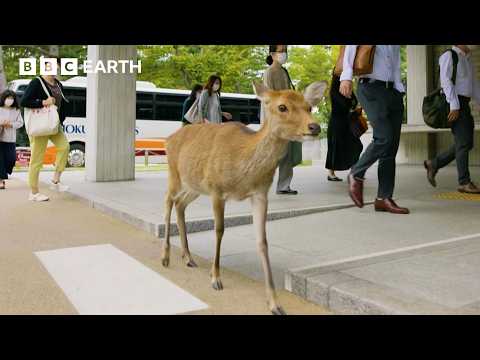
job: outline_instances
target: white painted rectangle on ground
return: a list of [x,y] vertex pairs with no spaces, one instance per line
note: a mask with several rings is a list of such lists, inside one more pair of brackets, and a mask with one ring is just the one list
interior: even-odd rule
[[103,314],[120,314],[161,315],[178,314],[208,308],[206,304],[130,256],[110,244],[105,244],[35,252],[36,255],[76,309],[80,315]]

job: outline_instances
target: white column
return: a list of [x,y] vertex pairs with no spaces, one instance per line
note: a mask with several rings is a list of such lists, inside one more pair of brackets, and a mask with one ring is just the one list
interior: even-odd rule
[[[135,176],[135,128],[136,106],[136,74],[129,73],[129,66],[126,66],[127,74],[92,73],[87,75],[87,131],[86,154],[86,178],[90,181],[112,181],[133,180]],[[136,46],[106,45],[88,45],[88,58],[95,66],[99,60],[107,66],[107,60],[133,60],[136,64]]]
[[431,86],[432,80],[432,67],[431,46],[427,45],[409,45],[407,48],[407,124],[411,124],[416,125],[423,124],[422,107],[423,98],[432,90]]

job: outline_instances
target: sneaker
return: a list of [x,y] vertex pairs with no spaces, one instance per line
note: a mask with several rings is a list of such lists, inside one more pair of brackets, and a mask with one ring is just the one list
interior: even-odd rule
[[461,185],[458,189],[459,192],[463,193],[476,194],[480,194],[480,189],[472,182],[469,183],[465,185]]
[[48,196],[44,195],[40,193],[38,193],[34,194],[30,193],[29,198],[30,201],[40,202],[47,201],[49,200]]
[[65,192],[69,190],[69,186],[61,184],[60,182],[56,183],[55,184],[52,180],[50,187],[50,191],[51,190],[59,192]]

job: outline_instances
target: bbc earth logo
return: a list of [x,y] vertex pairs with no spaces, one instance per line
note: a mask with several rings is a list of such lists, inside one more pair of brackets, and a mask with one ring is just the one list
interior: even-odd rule
[[[107,60],[105,65],[104,61],[99,61],[94,64],[92,60],[85,60],[80,66],[77,58],[39,58],[39,75],[59,75],[59,67],[60,69],[60,75],[69,76],[77,76],[80,68],[84,73],[89,74],[89,73],[124,74],[141,73],[141,59],[136,62],[129,60]],[[19,74],[27,76],[37,75],[37,58],[19,58]]]

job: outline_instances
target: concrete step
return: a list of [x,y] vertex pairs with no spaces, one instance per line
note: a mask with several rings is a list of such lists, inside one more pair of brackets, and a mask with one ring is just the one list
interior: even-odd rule
[[480,286],[476,280],[480,275],[480,233],[440,241],[344,259],[307,267],[288,270],[285,277],[285,286],[287,290],[307,300],[325,307],[331,311],[340,314],[384,315],[389,314],[480,314]]
[[[79,200],[96,209],[108,215],[121,220],[140,229],[148,232],[160,238],[164,237],[165,231],[165,224],[159,221],[156,215],[138,210],[132,211],[124,205],[116,202],[78,194],[68,191],[69,197]],[[311,214],[339,210],[354,207],[355,205],[351,203],[344,203],[342,204],[335,204],[292,209],[269,211],[267,215],[267,221],[271,221],[302,216]],[[212,211],[212,217],[198,218],[191,219],[186,221],[187,233],[193,233],[212,230],[214,229],[214,220]],[[253,223],[253,219],[250,213],[225,216],[225,228],[251,224]],[[178,228],[173,218],[171,226],[171,236],[178,236]],[[365,205],[370,205],[374,202],[366,202]]]

